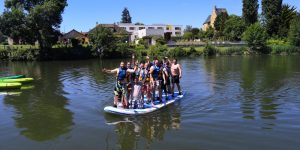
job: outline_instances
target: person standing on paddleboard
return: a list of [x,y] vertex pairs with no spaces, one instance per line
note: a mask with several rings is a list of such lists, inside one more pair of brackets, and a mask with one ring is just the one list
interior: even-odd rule
[[121,101],[123,105],[124,108],[128,108],[127,91],[128,93],[127,88],[126,74],[129,73],[133,73],[136,71],[133,69],[129,69],[126,67],[125,66],[124,62],[121,62],[120,65],[120,67],[112,70],[108,70],[104,68],[103,71],[103,72],[111,74],[115,74],[116,72],[116,80],[117,78],[116,84],[114,90],[114,105],[116,108],[118,104],[118,100],[120,96],[121,97]]
[[177,63],[177,59],[174,59],[171,67],[172,84],[172,94],[173,98],[175,96],[174,93],[175,84],[176,84],[179,92],[179,95],[183,95],[182,94],[180,83],[180,79],[182,78],[182,70],[181,65]]
[[162,101],[162,91],[161,87],[162,75],[162,66],[161,68],[162,62],[160,63],[157,59],[154,61],[154,65],[150,68],[150,73],[149,71],[150,77],[150,81],[152,85],[152,102],[154,102],[156,97],[155,96],[156,89],[158,90],[159,94],[159,100]]

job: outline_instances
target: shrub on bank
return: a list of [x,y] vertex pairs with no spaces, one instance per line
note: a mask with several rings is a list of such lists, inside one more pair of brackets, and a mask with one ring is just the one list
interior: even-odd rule
[[267,53],[269,52],[265,50],[267,50],[266,47],[267,36],[268,36],[265,29],[259,24],[261,23],[257,23],[250,25],[246,30],[243,35],[243,40],[245,40],[248,44],[249,48],[254,51],[262,53]]
[[289,54],[298,53],[300,52],[300,48],[298,47],[293,46],[289,45],[271,45],[269,46],[271,50],[271,54]]
[[213,46],[209,44],[206,44],[205,48],[204,46],[203,55],[206,56],[211,56],[216,55],[217,50],[216,47]]
[[248,51],[247,47],[226,47],[224,48],[218,48],[217,50],[217,54],[222,55],[242,55],[247,51]]

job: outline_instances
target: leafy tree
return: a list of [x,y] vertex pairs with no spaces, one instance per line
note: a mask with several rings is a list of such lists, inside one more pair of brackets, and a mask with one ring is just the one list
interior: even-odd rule
[[198,36],[201,40],[202,39],[206,38],[205,32],[206,34],[206,32],[201,29],[198,34]]
[[194,39],[197,37],[200,31],[200,29],[198,28],[192,28],[191,32],[193,36],[191,37]]
[[226,12],[222,12],[222,13],[218,15],[214,24],[215,30],[219,32],[223,32],[223,31],[225,27],[225,23],[228,18],[228,14]]
[[209,39],[212,39],[214,37],[215,31],[213,27],[212,26],[208,26],[210,27],[205,31],[205,37]]
[[183,36],[183,39],[189,40],[193,39],[193,33],[191,32],[185,32]]
[[280,22],[278,34],[279,37],[284,38],[288,36],[288,33],[291,22],[296,16],[297,14],[296,9],[297,8],[288,4],[284,4],[282,7],[280,15]]
[[235,15],[231,15],[227,21],[225,23],[225,28],[223,33],[224,33],[225,38],[231,41],[240,41],[244,32],[246,28],[246,26],[244,20],[240,17]]
[[116,42],[116,38],[115,37],[110,29],[106,28],[100,26],[91,31],[89,35],[88,34],[91,44],[92,42],[92,48],[95,54],[97,54],[100,56],[107,55],[111,53],[114,50]]
[[243,35],[243,40],[245,40],[248,44],[251,50],[264,53],[268,53],[264,50],[266,50],[266,46],[267,36],[266,30],[258,23],[257,23],[250,25],[246,30]]
[[248,25],[253,24],[258,21],[258,9],[259,7],[258,0],[243,0],[243,18],[246,24]]
[[193,27],[191,25],[187,25],[184,31],[185,32],[191,32]]
[[6,9],[1,18],[2,25],[1,30],[3,30],[2,26],[9,29],[4,29],[3,33],[14,37],[18,37],[22,39],[29,37],[33,41],[38,41],[41,51],[41,55],[47,55],[46,50],[52,47],[52,46],[57,40],[58,34],[59,36],[59,31],[60,25],[62,21],[62,15],[64,9],[67,5],[67,0],[9,0],[5,0],[5,5]]
[[132,17],[130,15],[129,10],[125,7],[123,11],[122,10],[122,14],[121,23],[132,23]]
[[263,16],[266,29],[267,32],[269,36],[274,36],[278,34],[279,27],[280,23],[280,16],[282,5],[282,0],[262,0],[262,14]]
[[19,42],[19,40],[23,37],[24,40],[24,37],[29,36],[28,32],[27,23],[24,12],[23,13],[22,8],[16,8],[14,7],[9,10],[5,10],[3,14],[0,17],[0,30],[3,34],[8,36],[14,40],[14,42]]
[[294,19],[291,21],[291,25],[290,26],[288,38],[290,43],[295,46],[300,46],[300,14],[298,14],[298,16]]

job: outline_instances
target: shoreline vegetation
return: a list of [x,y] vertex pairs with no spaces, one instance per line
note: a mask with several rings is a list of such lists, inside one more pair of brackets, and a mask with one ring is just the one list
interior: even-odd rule
[[[215,46],[210,44],[206,44],[208,45],[198,47],[192,46],[187,46],[169,47],[166,45],[158,45],[150,46],[146,48],[142,45],[133,45],[126,47],[125,52],[114,52],[114,55],[103,56],[103,58],[130,58],[133,53],[138,57],[148,56],[153,57],[157,56],[160,57],[186,57],[209,56],[225,56],[248,55],[260,55],[264,54],[271,55],[291,55],[300,54],[300,47],[293,46],[287,45],[275,45],[275,44],[264,47],[266,53],[261,53],[256,51],[252,51],[247,45],[243,46]],[[40,50],[38,46],[26,45],[15,45],[11,46],[7,45],[0,45],[0,60],[19,61],[30,61],[53,60],[75,60],[84,59],[99,58],[98,52],[93,51],[92,46],[86,45],[81,46],[81,45],[74,47],[70,45],[55,45],[52,49],[47,52],[47,59],[43,59],[40,54]]]
[[[54,3],[50,3],[46,0],[42,0],[38,2],[32,0],[18,1],[5,0],[5,10],[0,16],[0,60],[20,61],[69,60],[96,58],[129,58],[133,53],[138,57],[146,56],[155,57],[153,56],[162,57],[166,56],[171,57],[210,56],[229,55],[258,55],[262,54],[275,55],[291,55],[300,53],[300,13],[295,6],[283,3],[283,0],[243,0],[242,16],[238,16],[234,14],[228,14],[227,9],[214,7],[213,12],[210,16],[214,16],[206,20],[202,28],[197,28],[187,25],[183,32],[174,36],[169,35],[170,32],[159,35],[153,34],[141,37],[136,40],[130,41],[132,34],[123,28],[116,28],[115,24],[111,27],[103,26],[97,22],[96,27],[85,33],[84,37],[69,36],[72,38],[60,39],[63,35],[60,31],[60,25],[62,22],[62,14],[68,5],[67,0],[61,0]],[[126,7],[122,13],[121,23],[133,24],[129,11]],[[232,44],[216,45],[212,43],[230,43],[234,40],[238,45]],[[7,46],[10,41],[17,44],[23,43],[23,45],[17,45]],[[258,12],[261,7],[261,14]],[[197,46],[193,44],[199,42]]]

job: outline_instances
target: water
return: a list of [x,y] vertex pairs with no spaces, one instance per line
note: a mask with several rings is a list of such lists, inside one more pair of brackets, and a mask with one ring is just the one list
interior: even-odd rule
[[284,149],[295,150],[300,147],[300,71],[299,62],[300,56],[253,56],[245,57],[237,56],[235,57],[199,58],[179,60],[183,67],[183,74],[182,85],[187,92],[187,96],[179,102],[167,108],[148,115],[135,117],[110,115],[103,112],[104,107],[112,104],[114,81],[114,77],[100,73],[102,68],[113,68],[118,66],[119,60],[106,60],[37,62],[0,62],[0,75],[19,74],[25,74],[36,79],[28,90],[1,92],[0,101],[0,150],[17,150],[21,149],[40,150],[59,150],[70,149],[74,150],[123,149],[226,149],[232,150],[237,149]]

